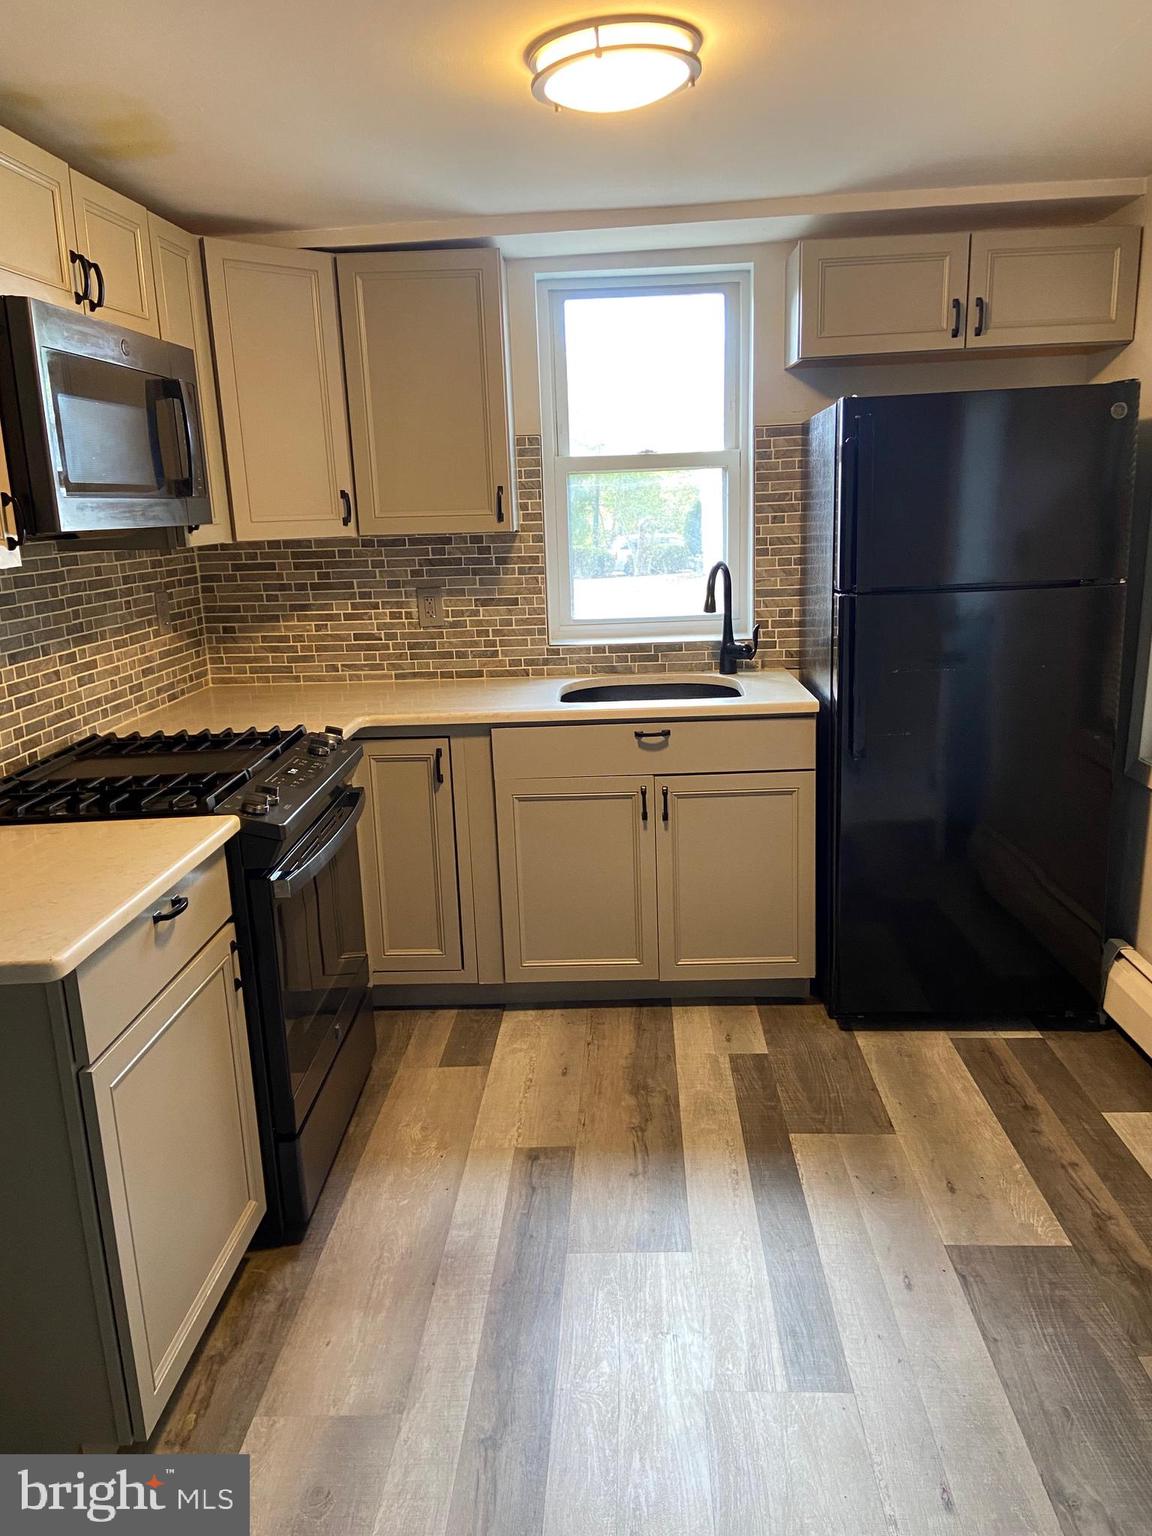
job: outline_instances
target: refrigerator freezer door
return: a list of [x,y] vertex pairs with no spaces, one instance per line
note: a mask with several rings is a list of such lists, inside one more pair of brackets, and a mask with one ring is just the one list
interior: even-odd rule
[[1103,932],[1109,811],[1114,769],[1119,643],[1125,589],[1114,586],[923,594],[877,594],[838,599],[841,642],[832,813],[839,830],[831,862],[832,947],[831,1006],[836,1016],[873,1015],[881,1022],[910,1014],[995,1018],[1086,1011],[1096,1006]]
[[1123,579],[1128,533],[1126,517],[1133,475],[1139,390],[1134,382],[1099,385],[856,399],[843,401],[844,465],[838,586],[841,591],[903,590]]

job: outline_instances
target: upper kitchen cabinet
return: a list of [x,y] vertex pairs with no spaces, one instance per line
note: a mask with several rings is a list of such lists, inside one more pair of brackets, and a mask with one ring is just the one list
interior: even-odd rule
[[355,534],[351,467],[342,369],[334,258],[318,252],[293,251],[208,239],[204,249],[235,536],[239,540],[328,537]]
[[1096,345],[1128,342],[1133,337],[1141,232],[1138,226],[1091,226],[1079,228],[1010,231],[972,234],[967,345],[971,348]]
[[231,524],[199,238],[150,213],[149,230],[160,338],[193,350],[195,355],[202,438],[213,521],[190,535],[191,543],[218,543],[231,539]]
[[345,255],[337,257],[360,531],[367,534],[452,533],[511,531],[514,525],[501,259],[496,250],[429,250]]
[[88,283],[89,306],[104,320],[152,336],[160,335],[147,210],[143,206],[73,170],[70,178],[77,250],[89,265]]
[[788,259],[789,365],[826,358],[963,349],[969,239],[967,233],[850,239],[804,240]]
[[1070,348],[1125,343],[1133,337],[1141,231],[1133,226],[1087,226],[1071,228],[803,241],[793,250],[788,267],[788,366],[811,361],[926,352],[943,353],[981,349]]
[[70,256],[76,244],[69,170],[64,162],[0,127],[0,292],[40,298],[60,304],[75,303],[80,271]]

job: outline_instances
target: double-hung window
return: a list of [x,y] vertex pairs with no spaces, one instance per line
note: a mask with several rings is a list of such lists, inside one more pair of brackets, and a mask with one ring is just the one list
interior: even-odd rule
[[706,574],[716,560],[726,560],[733,574],[736,632],[750,628],[752,558],[750,385],[751,285],[747,269],[704,272],[555,277],[538,279],[545,526],[550,639],[559,644],[702,639],[718,633],[718,618],[702,614]]

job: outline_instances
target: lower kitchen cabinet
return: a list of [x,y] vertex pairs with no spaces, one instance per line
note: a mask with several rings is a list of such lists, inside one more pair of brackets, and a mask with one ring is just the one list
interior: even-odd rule
[[366,741],[362,779],[368,795],[367,813],[362,821],[361,851],[370,972],[377,979],[413,980],[426,971],[451,980],[476,979],[465,974],[451,743],[447,737]]
[[107,1451],[148,1437],[266,1211],[253,1085],[223,850],[219,849],[61,981],[0,985],[0,1156],[7,1176],[0,1186],[0,1298],[0,1452]]
[[659,973],[653,785],[649,780],[626,776],[513,780],[502,787],[498,800],[499,846],[506,979],[512,981],[656,979]]
[[256,1229],[265,1207],[245,1023],[235,984],[238,976],[230,925],[220,932],[80,1079],[111,1264],[114,1305],[131,1344],[127,1359],[144,1432],[151,1431]]
[[814,970],[814,809],[812,772],[684,775],[655,780],[660,815],[657,860],[661,979],[672,980],[811,977]]
[[671,981],[807,978],[814,972],[814,778],[812,772],[675,775],[671,776],[514,779],[498,786],[499,847],[506,976],[508,981]]

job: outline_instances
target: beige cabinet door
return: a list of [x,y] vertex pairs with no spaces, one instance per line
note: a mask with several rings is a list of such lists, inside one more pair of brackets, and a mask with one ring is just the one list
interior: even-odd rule
[[1107,226],[974,233],[972,237],[967,347],[1069,346],[1127,342],[1133,338],[1141,237],[1139,226]]
[[238,974],[228,924],[80,1078],[114,1296],[122,1333],[131,1343],[125,1367],[137,1435],[150,1433],[257,1227],[265,1208],[246,1029],[235,982]]
[[20,567],[22,559],[16,515],[16,508],[13,504],[2,430],[0,430],[0,572]]
[[801,241],[790,257],[788,273],[789,331],[789,366],[812,360],[916,352],[962,350],[965,344],[964,309],[967,295],[969,237],[966,233]]
[[655,838],[652,780],[630,776],[556,779],[512,779],[497,785],[499,859],[506,976],[508,981],[643,980],[658,976]]
[[235,537],[239,540],[354,536],[351,468],[333,257],[313,251],[286,251],[235,242],[205,240],[204,253]]
[[657,778],[660,971],[661,980],[810,978],[814,973],[814,773],[691,775]]
[[153,336],[160,335],[147,211],[143,206],[89,178],[73,171],[70,179],[78,249],[94,264],[91,289],[99,318]]
[[513,507],[500,254],[492,249],[339,255],[337,259],[360,528],[370,534],[489,532],[513,528]]
[[231,541],[231,521],[217,395],[208,324],[206,299],[199,238],[149,213],[149,233],[155,284],[160,338],[194,351],[204,454],[213,522],[200,527],[190,537],[190,543],[201,544]]
[[465,980],[462,940],[450,742],[447,737],[366,742],[363,776],[369,799],[361,825],[361,853],[370,972],[375,976],[381,973],[455,973],[453,979]]
[[70,255],[75,247],[75,231],[69,174],[66,163],[0,127],[0,292],[49,300],[62,305],[75,304],[79,272]]

